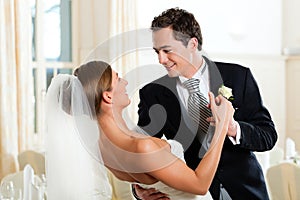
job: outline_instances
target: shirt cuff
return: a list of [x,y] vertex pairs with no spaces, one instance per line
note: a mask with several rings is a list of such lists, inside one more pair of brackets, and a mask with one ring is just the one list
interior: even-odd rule
[[229,136],[229,138],[233,144],[234,145],[240,144],[241,133],[241,129],[239,123],[235,121],[237,129],[237,132],[235,137]]

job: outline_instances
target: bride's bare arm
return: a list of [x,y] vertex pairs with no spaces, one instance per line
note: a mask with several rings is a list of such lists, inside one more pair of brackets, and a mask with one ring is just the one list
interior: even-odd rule
[[[186,166],[186,164],[179,159],[176,159],[176,161],[164,168],[150,172],[148,174],[170,186],[178,190],[191,193],[198,194],[206,194],[210,186],[216,171],[220,159],[222,147],[227,133],[228,127],[229,122],[233,115],[234,110],[230,102],[223,97],[219,96],[215,98],[211,92],[209,95],[211,106],[212,113],[215,120],[215,133],[210,147],[208,151],[202,160],[199,164],[195,171]],[[150,142],[147,150],[154,148]]]

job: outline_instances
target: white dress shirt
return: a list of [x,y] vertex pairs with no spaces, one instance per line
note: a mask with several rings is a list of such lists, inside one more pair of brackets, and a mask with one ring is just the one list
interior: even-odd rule
[[[199,88],[200,86],[200,91],[204,96],[206,98],[207,102],[209,102],[208,93],[210,90],[209,76],[208,65],[206,64],[204,58],[201,66],[197,71],[192,78],[199,79],[200,81]],[[189,80],[185,77],[181,76],[180,75],[178,81],[177,79],[176,87],[179,97],[181,101],[185,107],[186,111],[188,108],[188,100],[189,94],[188,90],[183,84],[184,81]],[[237,132],[236,137],[233,137],[229,136],[229,138],[234,145],[239,144],[241,134],[241,130],[239,124],[240,123],[235,122],[237,127]]]

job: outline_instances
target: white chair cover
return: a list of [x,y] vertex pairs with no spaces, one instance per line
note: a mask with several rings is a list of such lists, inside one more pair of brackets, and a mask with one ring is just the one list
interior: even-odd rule
[[23,170],[26,165],[29,164],[34,170],[35,174],[38,174],[36,175],[41,176],[43,174],[45,174],[45,156],[41,153],[35,151],[29,150],[25,150],[27,151],[22,152],[18,155],[18,159],[20,170]]
[[279,164],[269,168],[267,171],[267,179],[271,197],[272,200],[299,200],[300,198],[300,166],[297,165],[293,163],[281,163]]
[[42,195],[39,190],[34,184],[34,177],[35,177],[33,168],[29,165],[26,165],[23,171],[17,172],[6,176],[2,179],[1,184],[4,182],[12,181],[14,186],[15,192],[17,192],[21,190],[21,195],[23,198],[23,200],[42,200]]

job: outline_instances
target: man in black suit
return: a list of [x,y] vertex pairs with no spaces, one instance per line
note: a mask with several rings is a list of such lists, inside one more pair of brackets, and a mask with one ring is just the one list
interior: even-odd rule
[[[161,138],[163,134],[169,139],[175,139],[182,143],[185,150],[185,158],[189,167],[193,169],[201,162],[204,139],[195,132],[186,119],[188,92],[183,83],[186,79],[195,78],[200,80],[200,90],[206,97],[209,90],[218,95],[218,89],[222,84],[232,89],[233,99],[232,104],[236,111],[228,131],[228,136],[225,141],[217,172],[210,188],[210,193],[214,199],[239,199],[248,200],[260,199],[264,200],[269,199],[262,170],[255,156],[252,151],[266,151],[272,149],[277,140],[277,134],[269,112],[263,105],[257,84],[249,69],[236,64],[214,62],[201,55],[202,45],[202,37],[200,27],[192,14],[179,8],[171,8],[153,19],[151,27],[153,39],[153,48],[157,54],[160,63],[166,68],[168,75],[160,78],[147,85],[140,90],[139,117],[138,125],[154,136]],[[136,195],[143,199],[164,199],[164,194],[152,192],[135,186]],[[213,124],[212,118],[207,119]]]

